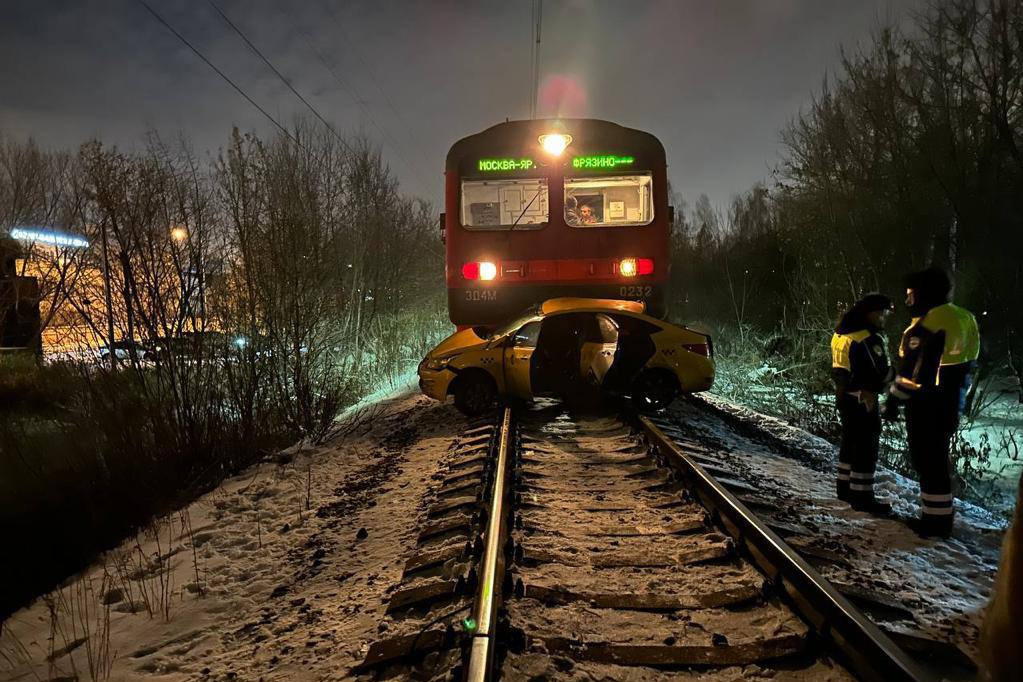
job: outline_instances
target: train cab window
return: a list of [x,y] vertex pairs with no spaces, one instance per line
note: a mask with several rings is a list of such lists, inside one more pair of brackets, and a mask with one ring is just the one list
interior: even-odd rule
[[649,224],[653,219],[652,174],[647,173],[622,176],[612,176],[577,178],[566,178],[564,187],[565,195],[565,220],[567,224],[578,227],[611,226],[639,226]]
[[535,229],[547,224],[549,217],[548,183],[546,178],[519,178],[492,180],[464,180],[461,187],[462,213],[462,225],[468,229]]

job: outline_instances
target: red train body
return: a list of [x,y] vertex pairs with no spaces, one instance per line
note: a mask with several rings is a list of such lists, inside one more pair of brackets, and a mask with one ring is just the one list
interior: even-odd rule
[[646,303],[648,314],[663,317],[669,264],[670,209],[667,203],[666,159],[663,145],[652,135],[598,119],[522,120],[500,124],[454,143],[447,157],[444,228],[446,240],[446,280],[450,320],[460,327],[495,325],[534,304],[553,297],[568,296],[637,300]]

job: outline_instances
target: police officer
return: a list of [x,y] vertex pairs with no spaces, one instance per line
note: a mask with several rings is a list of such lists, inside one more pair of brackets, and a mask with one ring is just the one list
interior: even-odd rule
[[952,284],[946,273],[938,268],[932,268],[908,276],[906,302],[913,317],[910,325],[903,334],[899,349],[898,371],[890,390],[890,397],[885,410],[885,418],[897,418],[899,404],[905,405],[907,435],[910,459],[920,478],[922,516],[911,524],[920,536],[950,537],[954,518],[950,463],[950,445],[958,425],[979,353],[979,333],[974,316],[968,311],[951,303]]
[[859,300],[841,318],[831,339],[832,375],[836,391],[836,403],[842,426],[842,437],[839,455],[837,482],[838,498],[847,501],[857,510],[881,514],[890,513],[891,506],[876,499],[874,493],[874,474],[878,456],[881,422],[878,396],[884,393],[891,378],[891,370],[884,339],[881,335],[885,318],[892,308],[892,301],[882,294],[872,293]]

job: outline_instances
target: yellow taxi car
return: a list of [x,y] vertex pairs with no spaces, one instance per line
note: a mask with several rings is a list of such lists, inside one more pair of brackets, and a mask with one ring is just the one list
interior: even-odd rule
[[547,395],[569,396],[587,388],[629,396],[643,409],[661,409],[681,393],[704,391],[712,386],[715,370],[710,336],[645,315],[643,303],[604,299],[558,298],[545,301],[505,324],[491,330],[467,329],[453,333],[430,352],[418,367],[420,389],[429,397],[442,401],[452,394],[457,409],[471,416],[489,409],[498,397],[530,398]]

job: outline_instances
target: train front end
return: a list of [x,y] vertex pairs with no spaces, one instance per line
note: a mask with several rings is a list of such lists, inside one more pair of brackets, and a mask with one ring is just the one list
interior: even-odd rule
[[456,143],[447,156],[444,228],[446,247],[446,279],[450,320],[460,328],[496,325],[536,303],[563,296],[643,301],[648,314],[663,317],[669,264],[669,219],[665,154],[662,144],[652,135],[604,121],[581,119],[517,121],[500,124]]

